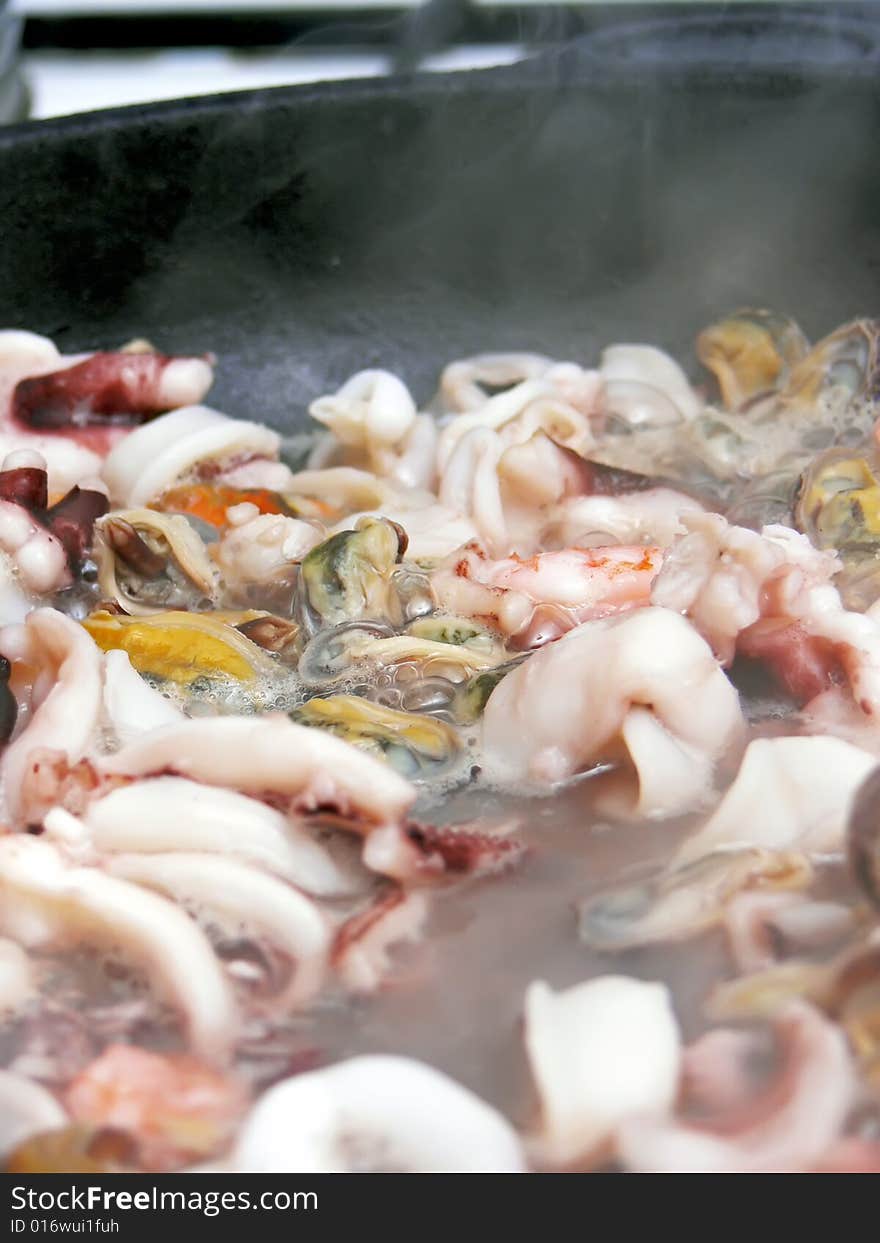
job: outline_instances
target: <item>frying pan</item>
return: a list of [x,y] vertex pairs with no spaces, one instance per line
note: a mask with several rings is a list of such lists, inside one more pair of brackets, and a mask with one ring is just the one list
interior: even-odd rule
[[877,26],[869,18],[749,9],[743,13],[623,24],[508,69],[477,73],[321,84],[143,106],[17,126],[0,131],[0,323],[47,333],[65,350],[117,344],[138,335],[174,352],[214,349],[221,359],[213,404],[288,429],[300,424],[309,401],[360,367],[382,365],[400,373],[425,400],[444,360],[483,350],[527,348],[589,362],[612,339],[650,340],[685,356],[694,332],[712,316],[741,304],[765,304],[794,313],[811,335],[878,306],[876,271],[880,256],[880,165],[875,157],[880,88]]
[[[525,348],[589,362],[608,341],[656,342],[686,359],[695,332],[711,318],[741,304],[768,305],[794,313],[812,337],[857,314],[880,310],[880,164],[875,157],[880,105],[878,40],[871,22],[832,14],[743,12],[733,15],[628,24],[506,70],[462,75],[329,84],[138,107],[0,131],[0,324],[46,332],[68,352],[144,336],[175,353],[215,349],[220,360],[212,402],[230,414],[259,418],[288,431],[302,425],[309,401],[362,367],[382,365],[400,373],[424,401],[445,360],[481,350]],[[635,833],[591,836],[588,850],[537,859],[526,881],[494,887],[490,909],[464,896],[454,934],[436,948],[436,972],[447,971],[441,1013],[393,993],[376,1015],[332,1013],[317,1034],[329,1059],[365,1051],[409,1053],[446,1070],[516,1116],[525,1116],[520,1045],[513,1038],[524,986],[536,977],[563,987],[609,969],[608,960],[590,959],[572,935],[571,902],[618,869],[618,851],[668,852],[668,837]],[[613,970],[673,981],[689,1038],[720,960],[665,946],[615,959]],[[583,829],[579,786],[533,812],[546,833],[565,820]]]

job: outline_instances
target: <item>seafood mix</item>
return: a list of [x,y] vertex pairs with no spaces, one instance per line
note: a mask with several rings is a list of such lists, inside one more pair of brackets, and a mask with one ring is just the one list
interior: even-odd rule
[[[395,374],[366,369],[311,405],[312,435],[293,439],[205,404],[216,360],[162,355],[148,342],[66,357],[46,337],[0,332],[0,1155],[7,1171],[537,1171],[880,1171],[880,323],[857,319],[812,345],[790,318],[744,309],[700,332],[692,375],[652,345],[614,344],[589,365],[525,353],[482,355],[450,363],[424,408]],[[479,1023],[460,1023],[467,1006],[491,1005],[508,1081],[484,1086],[470,1059]],[[715,959],[704,987],[679,988],[658,964],[710,946]],[[494,948],[491,969],[454,1003],[470,925]],[[630,861],[606,864],[628,833]],[[558,922],[548,943],[538,907]]]

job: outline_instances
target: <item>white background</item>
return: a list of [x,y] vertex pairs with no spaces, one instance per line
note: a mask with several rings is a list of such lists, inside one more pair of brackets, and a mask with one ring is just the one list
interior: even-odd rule
[[[81,52],[39,51],[24,56],[24,70],[31,92],[31,116],[36,119],[95,109],[193,95],[340,78],[382,75],[389,70],[388,56],[378,49],[322,49],[311,42],[306,46],[235,52],[221,47],[130,52],[118,51]],[[334,8],[361,8],[416,7],[420,0],[276,0],[13,0],[12,8],[23,16],[158,15],[169,13],[243,13],[261,10],[325,9],[331,22]],[[485,45],[456,48],[428,59],[424,67],[435,71],[488,67],[517,60],[522,51],[514,45]]]

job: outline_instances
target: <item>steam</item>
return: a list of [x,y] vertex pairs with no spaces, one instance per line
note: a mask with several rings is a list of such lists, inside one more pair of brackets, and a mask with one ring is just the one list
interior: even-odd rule
[[[770,304],[800,316],[810,337],[873,306],[878,240],[872,215],[880,177],[868,157],[874,133],[874,103],[865,71],[873,62],[871,27],[841,15],[768,13],[761,44],[748,44],[738,12],[724,14],[724,38],[701,15],[685,19],[689,34],[627,15],[601,19],[586,5],[565,17],[555,5],[518,27],[512,14],[490,30],[478,5],[479,37],[522,38],[534,57],[524,64],[461,76],[426,73],[386,89],[365,81],[303,87],[290,105],[256,93],[231,109],[209,100],[162,130],[120,143],[114,132],[87,140],[89,158],[113,180],[114,210],[105,227],[136,230],[126,246],[149,250],[127,260],[121,239],[111,238],[114,302],[98,301],[104,336],[109,312],[120,340],[139,332],[181,350],[217,349],[221,364],[211,403],[236,417],[257,418],[289,431],[304,426],[308,404],[358,370],[379,366],[401,375],[423,409],[443,360],[473,353],[527,348],[590,365],[609,341],[653,341],[682,357],[699,327],[738,304]],[[65,220],[65,239],[40,239],[56,270],[73,237],[105,250],[92,220]],[[86,317],[95,300],[77,279],[77,344],[92,344],[98,333]],[[278,51],[279,62],[340,33],[329,28]],[[389,68],[388,32],[375,33],[376,72]],[[434,35],[428,66],[449,56]],[[157,141],[164,152],[148,185],[142,170],[154,164]],[[716,58],[711,72],[699,71],[697,53]],[[150,219],[150,243],[141,241],[137,221]]]

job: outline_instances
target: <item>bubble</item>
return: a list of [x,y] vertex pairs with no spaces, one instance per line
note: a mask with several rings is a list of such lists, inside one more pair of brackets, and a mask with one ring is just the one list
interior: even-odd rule
[[402,704],[405,710],[415,712],[435,712],[449,708],[455,694],[455,687],[445,679],[437,677],[427,678],[406,688],[402,696]]

